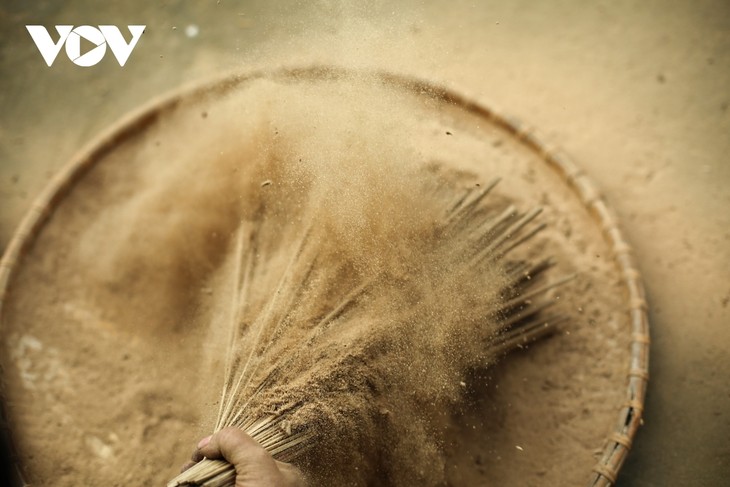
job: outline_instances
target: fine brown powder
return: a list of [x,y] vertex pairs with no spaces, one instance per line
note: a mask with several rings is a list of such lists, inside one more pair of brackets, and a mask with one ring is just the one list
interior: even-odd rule
[[[170,479],[197,438],[214,428],[231,345],[255,358],[251,382],[237,391],[251,417],[286,413],[286,427],[312,433],[311,446],[296,460],[315,482],[326,485],[548,485],[584,482],[621,396],[625,323],[618,284],[599,233],[558,178],[504,132],[422,93],[409,93],[365,76],[346,80],[255,80],[225,95],[195,96],[113,149],[70,192],[37,239],[13,283],[5,309],[3,352],[10,411],[27,475],[38,485],[102,485],[161,484]],[[501,305],[509,267],[521,259],[536,261],[547,256],[560,263],[549,277],[577,273],[577,278],[554,291],[555,309],[572,318],[555,337],[501,361],[489,351],[499,325],[492,312]],[[542,206],[548,228],[504,259],[475,264],[470,231],[512,204],[524,212]],[[444,230],[449,211],[466,191],[478,191],[498,176],[504,179],[480,205],[470,226],[454,231]]]

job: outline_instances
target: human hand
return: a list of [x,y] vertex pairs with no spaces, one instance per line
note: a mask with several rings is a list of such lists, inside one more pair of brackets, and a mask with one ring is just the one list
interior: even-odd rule
[[274,460],[270,453],[239,428],[228,427],[200,441],[192,457],[192,462],[183,467],[184,471],[204,458],[213,459],[223,459],[235,466],[236,474],[236,487],[304,487],[305,483],[301,473],[292,465]]

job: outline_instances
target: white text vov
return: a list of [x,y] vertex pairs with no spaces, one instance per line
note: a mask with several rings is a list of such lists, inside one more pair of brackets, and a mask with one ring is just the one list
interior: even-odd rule
[[[132,38],[128,44],[117,26],[109,25],[100,25],[96,27],[88,25],[83,25],[75,27],[71,25],[55,25],[59,38],[54,42],[46,28],[40,25],[25,25],[27,29],[46,63],[50,68],[64,45],[67,56],[76,65],[86,67],[94,66],[104,57],[108,45],[118,62],[120,66],[124,66],[145,29],[146,25],[131,25],[127,26]],[[83,38],[96,46],[81,55],[81,38]]]

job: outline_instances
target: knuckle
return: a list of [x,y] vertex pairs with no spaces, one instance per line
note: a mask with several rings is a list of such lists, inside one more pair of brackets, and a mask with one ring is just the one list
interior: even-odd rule
[[220,445],[234,445],[241,441],[241,436],[245,434],[241,430],[232,427],[228,427],[220,431],[217,435],[217,440]]

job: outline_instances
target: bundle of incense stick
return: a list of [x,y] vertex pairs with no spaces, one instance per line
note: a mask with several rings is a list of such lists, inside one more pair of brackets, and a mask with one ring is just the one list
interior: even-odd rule
[[[408,285],[391,285],[403,273],[381,266],[373,273],[352,271],[353,265],[318,228],[316,217],[302,230],[292,233],[273,232],[263,217],[240,226],[233,247],[234,263],[230,317],[231,328],[224,384],[215,431],[230,426],[238,427],[253,437],[278,460],[290,461],[307,448],[316,446],[317,435],[305,425],[292,421],[307,399],[267,408],[255,403],[272,401],[271,397],[261,398],[274,387],[286,387],[294,372],[307,370],[307,356],[341,330],[354,326],[375,307],[382,307],[382,302],[393,302],[383,312],[405,313],[388,328],[411,322],[412,315],[450,307],[454,294],[441,280],[443,275],[430,268],[446,269],[455,282],[481,282],[485,275],[500,276],[493,284],[492,299],[479,300],[479,289],[475,289],[474,308],[461,313],[457,309],[439,316],[440,322],[427,323],[423,326],[443,326],[444,317],[476,323],[474,341],[480,341],[480,361],[487,364],[507,352],[551,333],[567,317],[545,311],[553,304],[549,291],[570,278],[549,282],[544,273],[554,264],[550,258],[529,259],[511,256],[546,226],[533,223],[542,210],[536,209],[523,213],[511,205],[486,205],[487,195],[498,185],[496,180],[482,188],[474,186],[458,192],[443,189],[437,192],[438,197],[451,199],[442,214],[432,217],[433,227],[410,257],[404,253],[395,262],[412,259],[419,264],[404,266],[414,273],[412,281],[427,280],[436,302],[425,305],[410,295],[407,307],[401,294]],[[191,485],[207,487],[233,486],[235,481],[234,467],[225,461],[204,459],[169,482],[168,487]],[[296,336],[297,349],[278,347],[288,333]],[[281,271],[272,273],[266,264],[271,261],[279,262]],[[318,303],[330,303],[323,311],[314,304]],[[256,299],[263,293],[268,293],[268,299]],[[316,373],[307,383],[317,383]],[[277,245],[266,243],[277,239]]]

